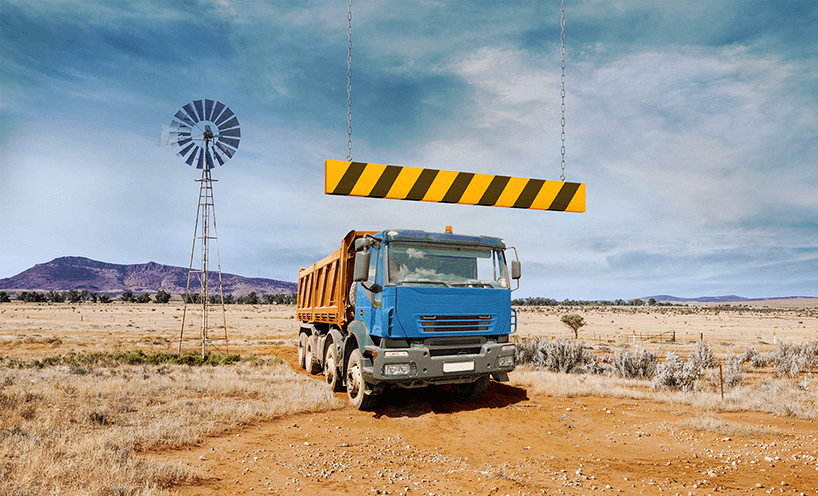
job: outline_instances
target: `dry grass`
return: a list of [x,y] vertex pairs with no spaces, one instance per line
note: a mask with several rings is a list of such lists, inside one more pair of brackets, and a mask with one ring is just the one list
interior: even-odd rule
[[193,475],[184,468],[146,460],[141,453],[193,444],[208,436],[221,434],[251,423],[268,420],[300,412],[329,410],[343,406],[343,402],[335,398],[324,384],[297,374],[280,362],[256,361],[218,367],[192,367],[181,365],[140,366],[118,365],[93,369],[68,366],[0,370],[0,484],[8,495],[144,495],[165,494],[163,488],[192,479]]
[[798,378],[765,378],[731,389],[725,388],[724,401],[719,392],[701,390],[693,392],[653,391],[649,380],[626,379],[623,386],[623,379],[606,375],[572,374],[541,372],[531,367],[518,367],[510,376],[511,384],[524,387],[533,394],[560,397],[606,397],[639,399],[668,404],[688,405],[706,412],[733,411],[753,411],[808,420],[818,420],[818,388],[807,391],[798,388]]
[[709,415],[700,415],[674,423],[676,427],[687,430],[712,433],[721,436],[746,437],[781,436],[786,436],[790,435],[772,428],[766,429],[761,427],[743,424],[728,421]]

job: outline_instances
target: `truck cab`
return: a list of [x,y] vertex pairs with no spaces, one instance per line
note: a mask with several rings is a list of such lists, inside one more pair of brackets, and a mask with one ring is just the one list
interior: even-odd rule
[[333,375],[336,390],[345,385],[351,403],[359,408],[371,407],[380,393],[391,387],[413,388],[437,384],[449,384],[459,398],[473,399],[484,395],[491,376],[498,380],[507,380],[507,373],[515,367],[515,345],[509,341],[509,335],[516,332],[516,314],[511,307],[511,280],[519,278],[519,260],[507,261],[505,242],[495,237],[455,235],[448,229],[444,234],[413,230],[387,230],[355,236],[347,251],[352,271],[345,300],[348,321],[343,325],[308,334],[307,341],[313,339],[317,351],[330,339],[329,352],[315,353],[326,374]]

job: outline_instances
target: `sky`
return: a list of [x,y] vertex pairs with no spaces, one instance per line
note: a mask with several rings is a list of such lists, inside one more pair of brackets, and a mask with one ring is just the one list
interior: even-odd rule
[[[61,256],[79,256],[117,264],[157,263],[186,267],[190,264],[200,172],[186,165],[171,146],[156,146],[162,128],[185,103],[203,99],[221,100],[238,115],[242,136],[237,155],[213,172],[220,270],[244,276],[296,281],[298,271],[337,249],[349,230],[416,229],[496,236],[518,249],[523,275],[514,297],[540,296],[558,299],[628,299],[663,294],[691,297],[735,294],[749,298],[818,295],[818,1],[643,1],[566,0],[565,12],[565,180],[587,184],[587,212],[569,213],[323,195],[324,160],[347,157],[347,3],[339,0],[257,1],[248,0],[120,1],[1,0],[0,17],[0,279]],[[352,159],[363,162],[556,180],[561,175],[560,1],[352,0]]]

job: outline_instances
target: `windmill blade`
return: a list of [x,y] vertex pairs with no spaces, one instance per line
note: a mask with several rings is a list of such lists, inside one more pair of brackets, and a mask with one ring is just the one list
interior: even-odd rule
[[198,119],[197,123],[198,122],[205,120],[204,110],[203,106],[203,102],[202,100],[198,100],[193,102],[194,105],[197,113]]
[[188,114],[190,122],[191,120],[192,122],[194,127],[196,122],[197,124],[200,120],[196,114],[195,109],[194,111],[193,107],[190,103],[183,106],[183,110]]
[[222,144],[223,143],[216,142],[215,145],[218,148],[228,156],[228,158],[232,158],[234,153],[236,151],[232,149]]
[[191,128],[187,126],[181,126],[178,132],[177,133],[180,138],[188,138],[192,137],[192,128]]
[[196,169],[202,169],[204,165],[204,154],[205,156],[204,150],[200,149],[198,149],[198,156]]
[[213,160],[212,160],[211,156],[211,152],[208,148],[205,151],[205,164],[207,168],[207,170],[210,170],[214,168]]
[[240,128],[237,127],[233,129],[220,130],[219,134],[220,138],[222,136],[227,136],[231,137],[240,138],[241,137]]
[[191,127],[195,127],[195,122],[190,119],[186,114],[181,111],[183,110],[180,110],[173,116]]
[[236,117],[234,117],[229,120],[223,124],[219,126],[219,129],[226,129],[235,128],[239,126],[239,123]]
[[[182,145],[183,149],[176,153],[178,155],[184,159],[189,159],[188,154],[192,152],[191,151],[192,149],[195,154],[196,146],[197,146],[194,142],[190,141],[192,142],[187,143],[184,145]],[[190,165],[190,163],[187,164]]]
[[189,145],[196,146],[190,138],[180,138],[179,140],[170,144],[175,148],[185,148],[189,146]]
[[214,101],[212,100],[205,99],[204,101],[205,107],[205,119],[203,120],[212,121],[212,113]]
[[192,151],[185,162],[186,163],[191,166],[192,166],[194,161],[195,161],[200,149],[194,143],[192,146]]
[[226,107],[225,105],[220,102],[216,101],[215,104],[212,115],[211,116],[210,121],[215,123],[220,116],[223,111]]
[[239,140],[237,139],[232,138],[228,138],[220,136],[218,139],[218,142],[225,144],[235,149],[239,148]]
[[215,158],[218,162],[220,166],[223,166],[226,160],[223,158],[219,148],[215,146],[210,150]]
[[221,128],[222,122],[223,122],[232,117],[234,117],[234,113],[228,108],[226,108],[223,114],[215,121],[213,121],[215,124]]

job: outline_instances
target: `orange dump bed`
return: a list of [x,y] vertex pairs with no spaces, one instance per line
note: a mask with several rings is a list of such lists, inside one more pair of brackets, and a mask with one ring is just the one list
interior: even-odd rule
[[297,305],[297,318],[303,322],[316,322],[332,324],[342,327],[353,319],[352,308],[347,307],[348,292],[352,282],[355,255],[354,244],[355,240],[367,234],[374,235],[376,231],[350,231],[343,239],[341,248],[309,267],[300,269],[298,280]]

